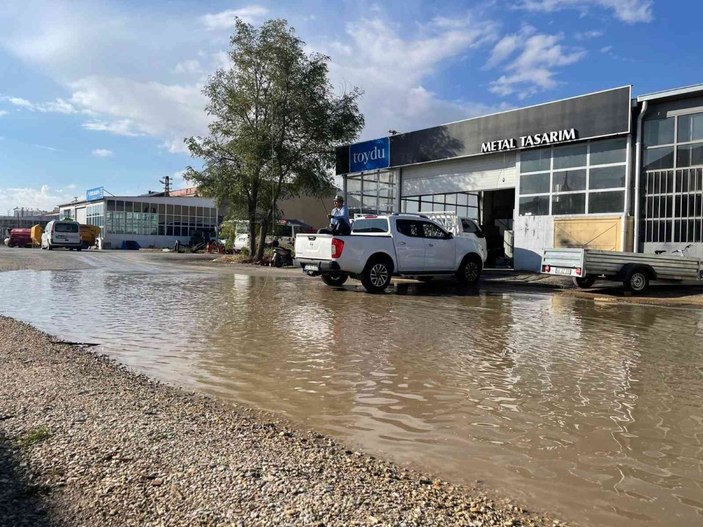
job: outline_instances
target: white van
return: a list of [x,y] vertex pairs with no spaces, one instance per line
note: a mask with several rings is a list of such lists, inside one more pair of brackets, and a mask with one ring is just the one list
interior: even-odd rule
[[48,223],[41,237],[41,248],[51,250],[56,247],[65,247],[71,250],[75,249],[81,251],[82,246],[80,232],[80,223],[70,220],[53,220]]

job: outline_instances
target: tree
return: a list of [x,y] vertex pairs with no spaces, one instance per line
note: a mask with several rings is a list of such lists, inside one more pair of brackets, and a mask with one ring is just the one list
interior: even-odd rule
[[[193,137],[185,139],[191,155],[204,160],[202,170],[187,167],[186,178],[197,183],[205,194],[215,197],[219,203],[229,203],[234,215],[249,219],[250,252],[258,261],[263,255],[265,238],[276,217],[279,198],[303,194],[318,195],[330,188],[335,145],[353,142],[365,122],[356,103],[362,92],[355,88],[339,96],[335,95],[328,78],[329,57],[316,53],[305,54],[303,41],[298,38],[285,20],[269,20],[258,29],[237,18],[235,31],[230,40],[229,66],[218,70],[209,78],[203,92],[210,100],[205,110],[211,118],[208,137]],[[256,246],[256,223],[260,226],[257,251]]]

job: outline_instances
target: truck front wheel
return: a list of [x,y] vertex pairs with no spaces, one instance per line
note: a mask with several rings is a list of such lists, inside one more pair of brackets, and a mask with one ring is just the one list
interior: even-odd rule
[[344,273],[331,273],[329,274],[325,274],[321,275],[322,280],[326,285],[334,287],[338,287],[344,284],[348,280],[348,275]]
[[472,254],[465,257],[457,273],[457,280],[463,285],[473,285],[477,283],[480,277],[482,269],[482,265],[480,257],[477,255]]
[[392,271],[392,264],[386,259],[378,258],[369,262],[363,272],[361,278],[362,285],[368,292],[375,293],[383,292],[388,286],[390,284]]

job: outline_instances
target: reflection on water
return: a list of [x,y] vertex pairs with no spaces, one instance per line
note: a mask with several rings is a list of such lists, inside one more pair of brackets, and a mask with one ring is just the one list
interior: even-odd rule
[[559,511],[566,518],[593,525],[690,525],[703,523],[703,359],[701,311],[589,302],[558,296],[513,294],[460,296],[426,287],[400,288],[402,294],[368,295],[353,287],[331,289],[314,280],[295,280],[216,274],[116,274],[101,270],[70,272],[17,272],[0,274],[0,313],[28,321],[49,332],[73,341],[100,342],[106,352],[146,373],[265,409],[284,413],[294,420],[461,483],[481,480],[539,509]]

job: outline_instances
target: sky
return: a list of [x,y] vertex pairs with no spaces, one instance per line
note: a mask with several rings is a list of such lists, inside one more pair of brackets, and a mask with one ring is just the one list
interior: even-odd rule
[[46,210],[84,196],[87,189],[101,186],[114,195],[134,195],[162,189],[161,178],[172,176],[176,188],[188,186],[181,174],[188,165],[198,168],[202,162],[189,156],[183,138],[207,134],[208,120],[202,88],[211,73],[227,65],[227,51],[236,16],[255,25],[272,18],[286,18],[309,50],[329,55],[330,81],[338,94],[358,86],[364,93],[359,105],[367,123],[359,140],[386,136],[389,130],[405,132],[472,117],[631,84],[634,96],[703,82],[700,23],[703,18],[703,2],[676,0],[503,0],[429,2],[421,0],[188,1],[184,0],[60,1],[4,0],[0,9],[0,215],[11,213],[17,207]]

